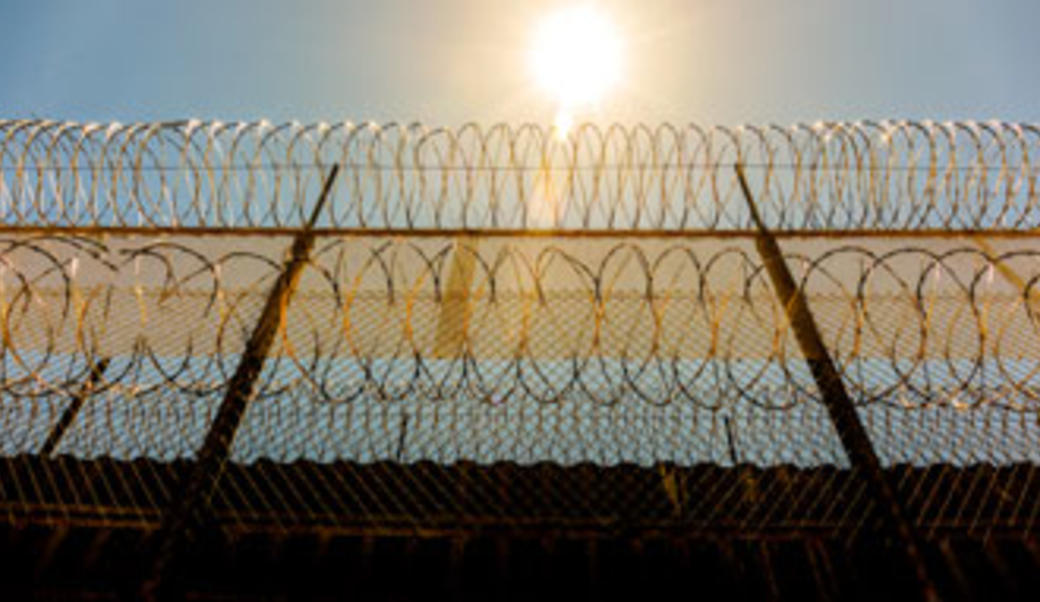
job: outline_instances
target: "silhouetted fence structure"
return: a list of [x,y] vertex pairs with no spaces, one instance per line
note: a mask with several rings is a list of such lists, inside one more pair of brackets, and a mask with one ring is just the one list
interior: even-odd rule
[[[1040,247],[1037,243],[1040,129],[1022,124],[893,122],[754,128],[580,126],[565,134],[531,126],[445,129],[402,126],[243,123],[81,124],[45,121],[0,121],[0,514],[10,523],[155,530],[177,501],[218,410],[237,394],[228,383],[249,357],[261,366],[245,390],[211,489],[188,501],[200,522],[228,533],[455,534],[550,532],[736,533],[752,538],[782,531],[851,539],[884,518],[870,478],[889,482],[912,529],[926,541],[945,534],[1034,536],[1040,513],[1040,321]],[[833,391],[821,393],[820,361],[830,362],[885,475],[858,463],[835,427]],[[799,325],[787,293],[778,293],[757,239],[777,242],[811,319]],[[250,344],[266,319],[275,334],[258,358]],[[805,327],[823,342],[817,357],[806,357]],[[740,164],[751,182],[745,200],[733,167]],[[324,181],[329,202],[314,208]]]

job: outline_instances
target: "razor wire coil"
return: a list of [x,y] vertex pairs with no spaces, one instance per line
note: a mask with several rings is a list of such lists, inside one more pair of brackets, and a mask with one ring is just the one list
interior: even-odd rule
[[192,121],[125,124],[89,124],[43,120],[0,120],[0,223],[18,226],[268,228],[299,226],[326,166],[337,162],[344,170],[320,223],[323,228],[450,229],[486,230],[575,229],[655,231],[741,230],[752,227],[733,178],[732,165],[745,164],[767,226],[779,230],[922,229],[1031,229],[1040,225],[1037,184],[1040,129],[1036,125],[999,122],[894,121],[702,128],[696,125],[577,126],[567,133],[530,124],[430,128],[420,124],[219,122]]
[[[698,246],[694,243],[498,244],[450,241],[391,241],[323,236],[283,325],[278,348],[260,386],[261,396],[276,397],[302,388],[317,401],[451,399],[461,395],[493,406],[518,399],[550,404],[686,403],[716,409],[739,400],[780,411],[818,397],[781,306],[772,294],[761,265],[746,245]],[[114,388],[131,397],[164,390],[202,397],[223,389],[236,364],[267,290],[279,271],[278,240],[253,252],[196,240],[101,242],[61,235],[0,240],[0,305],[4,343],[0,358],[0,388],[14,398],[48,395],[80,386],[99,357],[113,360],[95,394]],[[830,350],[857,402],[902,407],[998,407],[1035,413],[1040,396],[1040,365],[1034,353],[1040,336],[1038,250],[1018,250],[991,256],[973,247],[900,247],[884,250],[836,243],[815,256],[790,255]]]

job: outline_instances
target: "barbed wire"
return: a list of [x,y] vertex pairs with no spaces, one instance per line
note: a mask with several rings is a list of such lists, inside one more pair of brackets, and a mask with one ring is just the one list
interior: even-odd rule
[[1040,130],[1037,125],[1000,122],[893,121],[701,128],[696,125],[577,126],[567,133],[530,124],[429,128],[420,124],[217,122],[190,121],[125,124],[89,124],[43,120],[0,120],[0,222],[22,226],[297,227],[320,182],[322,169],[336,162],[344,169],[318,226],[329,228],[616,229],[675,231],[750,228],[750,219],[740,199],[731,166],[738,161],[746,165],[763,217],[770,228],[814,230],[873,229],[1026,229],[1040,226],[1037,183]]
[[[515,521],[613,515],[670,525],[733,520],[749,525],[796,524],[807,519],[859,529],[869,515],[857,480],[844,452],[803,355],[754,246],[753,226],[731,166],[748,166],[754,199],[768,228],[837,236],[784,239],[786,258],[877,455],[916,482],[983,464],[1018,467],[1040,463],[1040,397],[1038,253],[1028,230],[1037,226],[1037,126],[1005,123],[870,122],[739,128],[580,126],[565,134],[529,125],[430,129],[419,125],[218,123],[84,124],[21,119],[0,126],[0,295],[0,513],[153,525],[173,499],[181,461],[197,455],[298,229],[310,212],[328,166],[341,166],[310,257],[234,439],[230,480],[215,493],[213,508],[223,526],[341,526],[359,522]],[[1040,511],[1028,483],[1008,494],[995,472],[975,471],[994,503],[978,511],[961,492],[921,497],[918,486],[900,480],[918,525],[1005,523],[1032,528]],[[817,467],[803,478],[822,489],[764,504],[755,484],[726,484],[717,500],[701,496],[715,474],[703,464]],[[437,476],[468,462],[486,465],[478,493],[445,493]],[[586,500],[587,463],[627,485],[604,490],[605,507]],[[960,234],[1019,231],[1014,247],[992,250],[983,238],[928,238],[944,228]],[[514,489],[503,463],[535,465]],[[370,495],[390,470],[399,486],[389,495]],[[547,462],[558,472],[543,485],[533,484]],[[727,515],[730,491],[743,499],[740,511]]]
[[[543,428],[567,441],[559,427],[568,420],[619,433],[658,410],[673,430],[693,415],[786,414],[816,423],[783,436],[797,439],[830,430],[812,379],[781,308],[748,241],[709,245],[690,242],[540,241],[536,244],[448,239],[422,241],[321,237],[258,385],[253,442],[245,456],[279,458],[294,423],[315,440],[353,436],[320,426],[340,411],[367,416],[388,433],[402,412],[425,416],[435,424],[489,420],[509,432]],[[35,450],[63,407],[91,380],[90,406],[78,423],[90,445],[131,456],[190,453],[204,432],[215,402],[224,392],[275,276],[286,239],[276,237],[245,250],[229,239],[93,240],[60,235],[0,239],[0,314],[4,345],[0,357],[0,388],[13,452]],[[994,255],[953,242],[940,249],[918,246],[878,249],[841,241],[809,254],[795,249],[789,257],[847,387],[862,411],[916,415],[948,411],[963,418],[960,435],[978,439],[967,451],[997,461],[1032,457],[1019,438],[988,442],[982,421],[1040,410],[1038,295],[1038,250],[1019,250]],[[910,460],[922,452],[950,462],[960,447],[951,433],[934,433],[937,447],[928,452],[886,443],[888,457]],[[804,447],[806,462],[842,463],[837,441]],[[478,456],[511,460],[512,437],[499,433]],[[659,453],[689,454],[676,430],[659,444]],[[154,443],[126,448],[126,436],[144,436]],[[137,414],[166,417],[151,427],[132,417]],[[609,420],[592,417],[619,407]],[[106,368],[94,380],[92,374],[102,359]]]

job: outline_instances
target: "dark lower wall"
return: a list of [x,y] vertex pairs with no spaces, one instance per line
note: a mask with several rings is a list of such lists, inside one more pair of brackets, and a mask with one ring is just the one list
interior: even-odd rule
[[[542,537],[476,536],[467,537],[284,535],[261,533],[228,537],[215,530],[201,534],[165,585],[172,599],[236,600],[241,599],[530,600],[534,599],[723,600],[861,600],[912,599],[919,591],[898,562],[899,552],[867,534],[853,542],[807,536],[762,538],[707,537],[575,537],[547,531]],[[149,544],[146,531],[131,529],[65,528],[34,526],[4,527],[0,566],[3,599],[116,599],[123,588],[131,600]],[[1040,592],[1040,565],[1036,540],[999,536],[985,541],[949,536],[930,540],[926,552],[946,600],[1035,599]]]

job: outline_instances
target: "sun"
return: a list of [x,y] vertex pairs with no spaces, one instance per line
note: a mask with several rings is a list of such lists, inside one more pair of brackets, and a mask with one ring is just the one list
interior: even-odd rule
[[598,103],[607,91],[620,80],[622,64],[622,45],[621,40],[608,16],[590,5],[579,5],[564,9],[549,16],[536,30],[531,50],[531,67],[537,83],[559,103],[561,114],[569,114],[580,106]]

